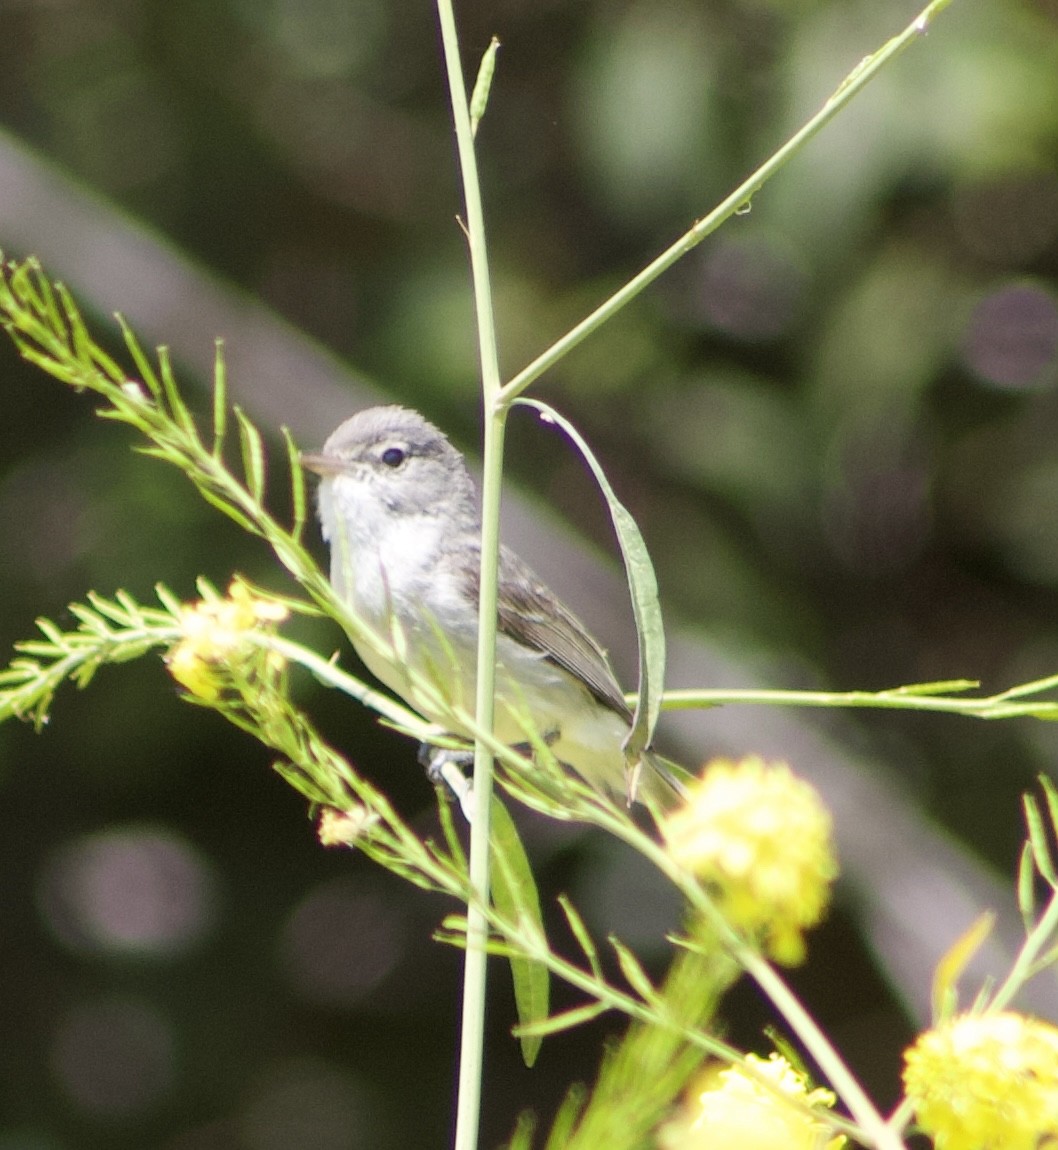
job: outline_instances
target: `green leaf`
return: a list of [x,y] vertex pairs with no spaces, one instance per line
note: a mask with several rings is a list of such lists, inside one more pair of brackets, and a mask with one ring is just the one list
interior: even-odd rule
[[213,411],[213,457],[219,460],[222,454],[227,425],[227,388],[226,365],[223,352],[223,341],[218,339],[215,344]]
[[293,520],[291,530],[291,534],[296,541],[301,539],[308,516],[304,472],[300,462],[300,453],[287,426],[281,426],[281,431],[287,450],[288,465],[290,471]]
[[913,697],[951,694],[977,689],[980,685],[979,680],[963,679],[948,680],[906,685],[888,690],[882,693],[892,695],[904,695]]
[[125,344],[140,374],[141,381],[148,389],[156,402],[161,402],[163,398],[163,390],[160,382],[149,360],[123,315],[118,313],[116,318],[122,333]]
[[931,998],[934,1022],[938,1022],[953,1016],[957,1007],[957,981],[969,963],[991,933],[995,923],[995,915],[989,911],[978,917],[944,954],[938,963],[933,978]]
[[549,1017],[543,1021],[518,1029],[519,1036],[530,1034],[542,1038],[594,1020],[610,1008],[601,1002],[592,1002]]
[[[491,887],[493,904],[503,917],[524,925],[528,923],[540,937],[545,937],[539,895],[526,852],[511,816],[501,801],[493,795],[491,815],[492,849],[494,864]],[[549,1011],[550,977],[546,966],[535,960],[511,954],[510,960],[516,1005],[521,1026],[528,1027],[546,1020]],[[542,1035],[520,1032],[519,1037],[524,1062],[530,1067],[534,1064],[542,1043]]]
[[570,1088],[565,1097],[556,1116],[545,1150],[563,1150],[571,1141],[577,1124],[589,1100],[588,1090],[583,1085],[577,1084]]
[[536,1120],[534,1115],[528,1111],[520,1113],[517,1119],[514,1133],[503,1150],[532,1150],[534,1136],[536,1128]]
[[476,136],[479,124],[485,113],[495,71],[496,57],[501,43],[497,37],[493,36],[483,56],[469,103],[469,115],[472,136]]
[[183,606],[181,602],[165,584],[160,582],[155,584],[154,590],[157,597],[165,609],[167,613],[175,619],[179,619]]
[[264,493],[265,475],[265,456],[262,438],[259,431],[238,406],[234,410],[238,423],[242,460],[248,489],[256,502],[262,502]]
[[63,284],[57,283],[54,289],[61,303],[71,351],[78,362],[82,366],[91,364],[91,350],[92,342],[82,317],[72,297]]
[[1026,842],[1023,846],[1019,861],[1016,890],[1018,905],[1026,932],[1030,933],[1035,924],[1036,905],[1035,890],[1036,869],[1034,852],[1030,843]]
[[[259,527],[246,515],[229,500],[222,495],[214,492],[200,483],[195,485],[203,499],[235,522],[247,532],[257,535],[261,534]],[[151,448],[141,449],[146,454],[157,454]]]
[[1048,834],[1038,804],[1033,796],[1027,794],[1024,798],[1024,807],[1028,836],[1036,866],[1040,874],[1053,888],[1058,889],[1058,877],[1048,841]]
[[649,1003],[657,1001],[657,993],[651,981],[637,958],[631,950],[612,936],[610,941],[616,953],[621,970],[630,986],[637,992],[644,1001]]
[[632,516],[618,499],[595,456],[573,425],[546,404],[522,398],[515,403],[536,409],[545,421],[558,424],[573,441],[590,467],[607,502],[623,557],[635,617],[639,650],[639,676],[638,697],[632,728],[624,743],[625,754],[632,768],[636,767],[645,749],[650,745],[661,707],[665,662],[665,638],[655,573],[644,540]]
[[187,438],[199,446],[197,431],[191,414],[179,391],[173,371],[169,349],[165,344],[156,349],[160,369],[163,392],[173,421],[185,434]]
[[1041,775],[1039,780],[1046,799],[1051,825],[1052,834],[1058,837],[1058,789],[1048,776]]
[[581,917],[566,895],[560,895],[558,899],[559,904],[566,917],[570,927],[588,962],[593,975],[601,982],[605,980],[599,960],[597,949]]

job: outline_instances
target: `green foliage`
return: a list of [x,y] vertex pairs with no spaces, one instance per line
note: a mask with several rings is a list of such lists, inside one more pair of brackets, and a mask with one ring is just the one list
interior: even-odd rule
[[[182,397],[164,351],[155,368],[125,326],[125,343],[143,381],[133,380],[93,342],[70,296],[60,287],[53,289],[35,261],[7,267],[0,287],[0,312],[24,356],[58,379],[102,398],[101,416],[133,425],[149,442],[141,451],[181,468],[208,503],[269,544],[279,561],[309,594],[309,600],[278,598],[236,580],[227,599],[203,582],[198,604],[182,604],[162,586],[157,590],[161,607],[143,606],[121,591],[112,600],[95,594],[71,609],[80,626],[72,633],[45,619],[38,623],[44,638],[21,644],[22,656],[0,675],[0,716],[32,717],[39,725],[63,680],[85,686],[99,667],[163,649],[175,676],[188,688],[188,701],[213,709],[280,755],[275,770],[313,805],[338,814],[350,832],[346,842],[405,880],[475,905],[462,851],[448,822],[445,846],[420,839],[395,812],[388,800],[320,737],[310,719],[290,701],[288,666],[299,666],[420,737],[432,733],[411,713],[312,651],[258,623],[290,612],[329,612],[353,632],[361,625],[335,600],[328,582],[302,546],[306,499],[295,446],[284,437],[291,478],[294,526],[285,529],[264,507],[266,465],[264,439],[243,412],[236,409],[239,477],[226,464],[228,418],[223,361],[218,354],[212,432],[207,448]],[[582,969],[549,950],[531,868],[510,818],[498,804],[493,842],[497,864],[493,904],[480,908],[494,933],[488,949],[511,959],[525,1059],[534,1060],[544,1035],[614,1009],[653,1021],[668,1017],[668,1006],[654,990],[630,950],[615,939],[611,941],[630,991],[607,982],[584,924],[568,902],[563,907],[589,963]],[[615,828],[630,842],[658,857],[657,845],[637,827],[627,810],[568,776],[551,760],[549,770],[527,775],[524,760],[491,741],[504,769],[503,784],[541,809]],[[594,1000],[578,1011],[547,1020],[549,971],[583,989]],[[721,1050],[689,1019],[677,1025],[678,1045],[700,1062],[702,1047]],[[465,919],[446,919],[444,939],[465,946]],[[549,758],[546,746],[535,734],[543,760]],[[474,729],[472,716],[461,716],[461,723]]]
[[86,688],[102,665],[124,662],[139,658],[155,648],[168,646],[180,636],[179,626],[171,610],[142,607],[120,590],[112,601],[90,591],[87,604],[73,603],[69,608],[79,625],[75,631],[64,631],[48,618],[36,620],[44,639],[30,639],[16,645],[22,656],[17,657],[0,674],[0,720],[10,718],[31,719],[38,730],[47,722],[54,694],[67,679],[80,688]]
[[[163,353],[155,369],[126,329],[126,343],[143,381],[131,380],[92,340],[71,299],[31,262],[7,269],[0,291],[6,326],[25,356],[50,374],[103,400],[100,415],[132,425],[149,440],[145,451],[182,469],[207,501],[270,545],[277,559],[309,595],[308,599],[276,598],[237,580],[226,598],[203,582],[200,602],[187,606],[159,587],[159,607],[141,605],[124,592],[71,606],[78,627],[66,631],[47,619],[38,622],[42,637],[20,645],[20,655],[0,676],[0,715],[44,722],[55,692],[65,680],[84,687],[100,667],[163,649],[193,702],[213,709],[281,756],[275,769],[313,805],[339,814],[352,829],[344,841],[406,881],[475,904],[461,847],[448,822],[444,844],[422,839],[397,815],[389,801],[319,736],[310,718],[290,701],[288,668],[298,666],[413,732],[427,733],[415,715],[378,694],[329,660],[279,634],[277,625],[288,612],[330,612],[348,628],[357,628],[301,544],[306,502],[293,441],[285,437],[285,455],[292,478],[293,527],[287,530],[264,508],[266,451],[263,438],[244,413],[235,410],[240,478],[226,466],[227,426],[223,370],[219,366],[210,445],[205,446]],[[493,904],[479,907],[492,932],[487,948],[512,960],[525,1056],[531,1062],[543,1037],[617,1009],[636,1023],[605,1061],[592,1092],[572,1091],[555,1124],[548,1145],[640,1147],[708,1053],[732,1061],[739,1056],[708,1032],[717,1001],[741,970],[748,971],[773,998],[798,1036],[838,1081],[859,1120],[883,1130],[822,1037],[751,945],[718,916],[706,891],[671,862],[663,846],[639,828],[626,809],[563,772],[535,733],[535,766],[476,730],[501,763],[500,781],[512,796],[548,814],[593,823],[626,841],[678,885],[698,925],[661,985],[655,985],[631,949],[615,937],[609,940],[622,981],[610,981],[584,922],[568,900],[560,902],[584,961],[578,964],[554,953],[542,931],[540,905],[527,858],[502,807],[493,833],[497,880]],[[990,1004],[1001,1005],[1058,955],[1058,888],[1040,913],[1031,898],[1030,868],[1053,888],[1055,868],[1048,843],[1058,802],[1048,787],[1049,830],[1037,803],[1028,802],[1029,845],[1020,885],[1028,939],[1021,956]],[[913,686],[856,698],[860,705],[961,709],[942,693],[973,685],[962,681]],[[584,991],[584,1005],[547,1018],[548,974]],[[1017,687],[989,702],[993,713],[1025,713],[1023,698],[1054,686],[1052,678]],[[466,919],[447,918],[441,938],[464,946]],[[512,1145],[529,1145],[530,1127],[523,1123]],[[474,731],[472,717],[459,718]]]
[[[490,740],[465,714],[458,718],[500,762],[500,782],[512,796],[538,811],[599,826],[639,851],[680,889],[693,913],[667,977],[656,983],[630,947],[614,936],[603,958],[581,915],[566,898],[559,902],[580,955],[575,962],[553,953],[543,933],[539,900],[527,858],[503,807],[493,809],[493,905],[478,900],[446,804],[442,803],[442,843],[421,839],[344,757],[321,738],[309,716],[291,702],[289,670],[299,667],[416,736],[431,735],[416,716],[267,624],[203,639],[188,622],[205,618],[210,626],[236,602],[201,584],[202,606],[188,607],[160,587],[160,607],[141,605],[123,592],[71,605],[75,629],[39,620],[40,637],[19,645],[20,655],[0,675],[0,716],[45,721],[55,692],[65,680],[83,688],[102,665],[135,659],[154,650],[190,654],[189,700],[215,710],[280,756],[275,769],[311,804],[344,817],[348,844],[414,885],[460,899],[490,927],[488,949],[511,960],[525,1060],[535,1059],[542,1038],[615,1010],[635,1021],[626,1037],[606,1058],[593,1089],[572,1088],[547,1138],[547,1147],[645,1146],[707,1054],[735,1063],[740,1054],[716,1040],[710,1025],[719,997],[741,971],[748,971],[770,996],[797,1038],[829,1075],[855,1121],[834,1118],[873,1146],[898,1146],[906,1113],[884,1123],[822,1035],[753,947],[716,914],[707,890],[674,867],[662,848],[621,807],[565,776],[536,732],[526,734],[536,753],[534,764]],[[283,431],[292,518],[287,527],[264,507],[268,476],[266,440],[243,411],[228,406],[223,358],[217,353],[211,430],[203,437],[181,395],[165,349],[152,362],[124,324],[126,348],[140,378],[133,380],[94,343],[68,293],[30,262],[7,268],[0,289],[5,325],[25,358],[69,385],[101,397],[100,416],[125,423],[148,438],[143,451],[181,469],[206,501],[268,546],[308,598],[281,600],[253,589],[254,602],[331,615],[351,634],[363,635],[302,545],[309,512],[294,438]],[[926,710],[992,718],[1058,716],[1058,703],[1038,697],[1054,691],[1058,678],[1048,676],[984,698],[966,694],[978,685],[968,680],[913,685],[879,692],[684,691],[662,698],[663,637],[652,568],[639,534],[577,431],[560,419],[577,441],[604,490],[625,554],[640,635],[641,684],[631,757],[647,744],[660,708],[744,703]],[[735,211],[748,207],[754,191],[888,60],[921,35],[944,4],[935,3],[909,28],[855,70],[816,118],[783,150],[668,252],[508,384],[496,402],[501,407]],[[1017,885],[1027,940],[1009,976],[994,995],[979,998],[974,1009],[999,1007],[1058,956],[1058,886],[1052,845],[1058,809],[1053,787],[1044,782],[1044,804],[1027,799],[1028,836]],[[957,1008],[956,981],[988,931],[983,923],[962,938],[938,971],[940,1012]],[[549,1017],[549,973],[585,994],[585,1003]],[[486,55],[469,109],[472,131],[485,109],[495,58],[495,42]],[[453,915],[441,937],[465,945],[468,919]],[[533,1144],[534,1123],[524,1118],[509,1146],[526,1150]],[[502,435],[494,432],[491,479],[498,482]],[[903,347],[888,338],[881,349],[898,368]],[[881,382],[900,382],[901,371],[878,367]],[[783,492],[787,476],[777,471],[770,490]],[[880,311],[878,297],[862,307],[868,316]],[[1041,910],[1036,892],[1044,886],[1052,891]],[[605,975],[606,960],[613,960],[620,978]]]
[[589,466],[606,501],[623,557],[634,612],[639,649],[639,678],[636,709],[632,727],[625,741],[624,750],[632,770],[637,771],[643,752],[650,746],[660,709],[664,684],[665,638],[656,577],[650,557],[638,526],[617,496],[587,443],[572,424],[547,405],[534,400],[520,399],[518,403],[536,410],[545,421],[559,425],[572,440]]
[[[543,936],[543,920],[539,894],[529,859],[511,816],[502,803],[494,795],[491,825],[493,860],[491,896],[497,910],[506,920],[522,922],[526,928]],[[509,954],[516,1002],[521,1029],[519,1036],[525,1063],[531,1067],[537,1060],[543,1037],[531,1028],[549,1015],[550,977],[545,964],[522,957],[514,946]]]

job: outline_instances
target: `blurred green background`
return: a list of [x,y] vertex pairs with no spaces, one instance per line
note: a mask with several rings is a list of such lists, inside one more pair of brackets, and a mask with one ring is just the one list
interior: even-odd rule
[[[956,0],[947,14],[731,222],[537,386],[588,435],[646,535],[669,612],[754,667],[769,686],[875,687],[970,676],[992,690],[1058,671],[1058,11],[1056,0]],[[268,772],[269,757],[213,716],[181,704],[158,659],[147,659],[59,697],[48,729],[0,728],[0,1150],[444,1147],[450,1126],[459,959],[428,940],[448,906],[401,886],[354,855],[321,851],[301,802]],[[477,438],[476,351],[452,137],[432,6],[347,0],[0,0],[0,244],[9,256],[39,253],[91,311],[167,318],[149,337],[170,343],[204,411],[202,364],[234,315],[254,314],[282,344],[281,317],[332,351],[338,390],[369,377],[393,399],[422,409],[471,450]],[[496,0],[458,10],[469,71],[494,33],[504,41],[491,103],[480,136],[503,367],[513,373],[708,210],[816,110],[854,64],[915,17],[915,3],[859,0]],[[179,476],[131,452],[132,437],[91,417],[90,403],[23,365],[0,345],[0,636],[4,650],[89,588],[148,596],[157,579],[188,597],[200,572],[223,584],[233,570],[282,586],[265,555],[194,498]],[[1019,793],[1055,764],[1053,727],[883,714],[824,726],[837,743],[874,759],[942,841],[960,842],[1005,877],[1020,847]],[[885,1104],[896,1098],[900,1045],[912,1031],[907,988],[885,982],[857,926],[872,894],[862,875],[822,931],[796,984]],[[625,935],[657,963],[673,907],[651,921],[657,892],[609,843],[530,821],[525,826],[548,891],[570,890],[603,934],[635,910]],[[568,1082],[590,1079],[613,1021],[548,1043],[533,1073],[519,1067],[506,975],[496,972],[484,1145],[499,1142],[524,1104],[548,1114]],[[328,733],[428,833],[434,805],[408,745],[306,682],[303,700]],[[577,458],[521,416],[512,426],[509,473],[609,551],[607,520]],[[316,446],[336,420],[297,373],[265,397],[258,373],[233,369],[232,390]],[[232,312],[193,311],[165,277],[177,252],[226,297]],[[743,989],[725,1013],[734,1038],[757,1045],[765,1010]],[[152,292],[131,288],[123,260],[142,223]],[[50,200],[26,194],[18,172],[44,161],[63,177]],[[79,215],[97,196],[124,213],[91,232]],[[881,811],[838,811],[846,837],[867,835]],[[937,897],[914,873],[903,880],[908,906]],[[328,651],[340,638],[319,626],[304,635]]]

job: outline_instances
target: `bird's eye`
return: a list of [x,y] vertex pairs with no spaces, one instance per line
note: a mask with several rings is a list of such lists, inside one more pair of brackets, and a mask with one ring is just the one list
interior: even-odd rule
[[388,467],[393,468],[397,468],[405,461],[406,453],[403,449],[394,446],[386,449],[381,455],[381,461]]

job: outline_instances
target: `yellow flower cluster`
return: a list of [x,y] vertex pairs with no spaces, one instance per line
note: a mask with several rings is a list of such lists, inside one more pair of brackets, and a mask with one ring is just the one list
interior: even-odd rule
[[244,646],[247,634],[262,626],[274,625],[285,620],[289,613],[286,607],[274,601],[254,597],[244,583],[236,580],[230,585],[227,598],[204,599],[181,608],[179,619],[183,636],[167,655],[166,662],[171,675],[192,694],[208,702],[214,701],[220,696],[224,683],[223,676],[218,673],[219,667],[232,661]]
[[803,960],[805,951],[803,932],[822,918],[837,869],[832,842],[830,815],[814,787],[794,775],[787,764],[752,756],[739,761],[717,760],[707,764],[700,779],[693,784],[687,802],[664,818],[660,828],[671,858],[706,884],[728,924],[756,941],[777,961],[791,966]]
[[1058,1028],[1036,1019],[1010,1012],[979,1016],[961,1015],[921,1035],[905,1055],[904,1085],[920,1127],[933,1138],[937,1150],[1058,1150]]
[[749,1054],[744,1058],[750,1069],[738,1065],[709,1071],[705,1088],[699,1092],[685,1114],[671,1121],[659,1131],[657,1150],[798,1150],[837,1150],[846,1143],[843,1135],[834,1135],[822,1112],[834,1107],[835,1095],[822,1088],[810,1089],[805,1075],[776,1053],[765,1059]]

